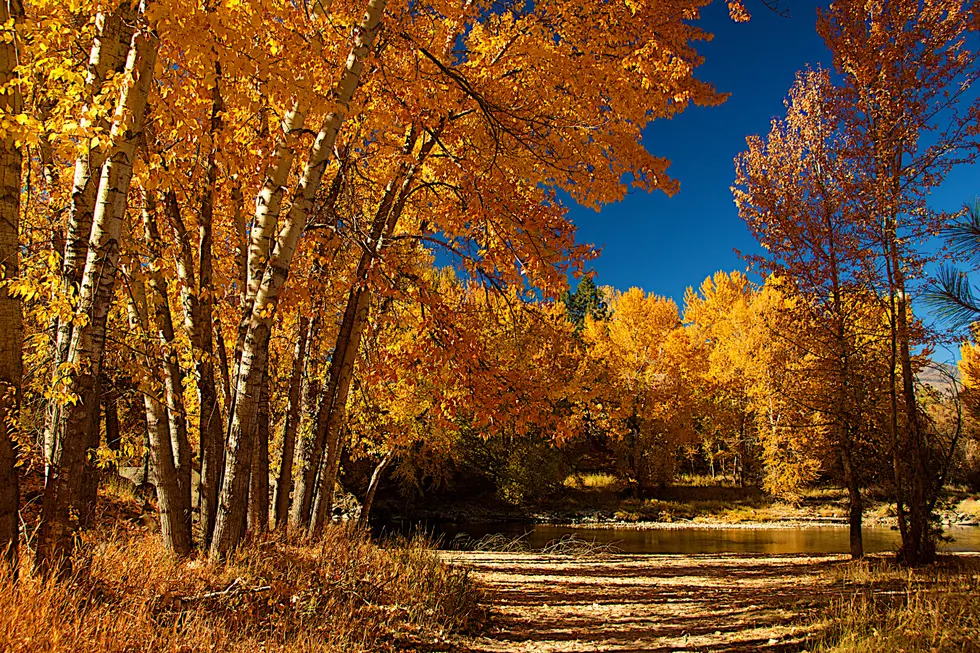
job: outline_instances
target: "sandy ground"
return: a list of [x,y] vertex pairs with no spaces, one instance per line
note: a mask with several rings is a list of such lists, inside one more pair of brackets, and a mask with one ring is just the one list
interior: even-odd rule
[[480,637],[454,642],[448,650],[473,653],[521,652],[548,653],[608,652],[629,653],[681,651],[803,651],[809,624],[838,593],[819,575],[844,556],[620,555],[586,558],[519,554],[453,552],[445,555],[450,562],[468,567],[487,591],[491,617],[486,632]]

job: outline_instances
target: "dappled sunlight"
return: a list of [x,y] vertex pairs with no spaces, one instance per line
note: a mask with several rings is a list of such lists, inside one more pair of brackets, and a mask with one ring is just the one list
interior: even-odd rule
[[555,556],[457,552],[446,554],[446,559],[471,570],[475,578],[486,586],[492,609],[489,631],[484,637],[465,640],[466,650],[487,652],[520,651],[548,653],[562,651],[750,651],[761,645],[777,651],[800,645],[810,631],[809,625],[820,610],[827,607],[836,592],[824,572],[841,561],[842,556],[699,556],[621,555],[582,560]]

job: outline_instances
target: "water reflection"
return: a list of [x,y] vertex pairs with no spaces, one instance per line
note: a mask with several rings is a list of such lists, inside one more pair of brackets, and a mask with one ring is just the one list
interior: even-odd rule
[[[691,554],[743,553],[750,554],[820,554],[847,553],[849,549],[848,529],[842,526],[831,526],[800,528],[691,528],[669,529],[622,529],[506,523],[465,523],[430,526],[425,530],[442,539],[442,545],[449,547],[456,536],[465,534],[475,539],[491,534],[499,533],[514,537],[521,536],[531,549],[540,549],[550,542],[569,535],[601,544],[612,543],[626,553]],[[945,534],[954,540],[939,546],[944,552],[980,552],[980,527],[951,527]],[[901,543],[898,531],[880,527],[868,527],[863,530],[865,552],[872,553],[895,551]]]

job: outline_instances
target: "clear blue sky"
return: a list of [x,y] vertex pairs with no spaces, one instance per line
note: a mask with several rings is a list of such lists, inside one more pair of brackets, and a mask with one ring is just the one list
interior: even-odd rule
[[[685,287],[699,285],[704,278],[718,270],[746,269],[746,263],[733,251],[756,252],[756,243],[738,216],[730,190],[734,175],[733,158],[745,148],[745,136],[767,133],[772,119],[784,115],[783,101],[798,72],[808,65],[830,66],[830,56],[815,29],[817,7],[824,4],[809,0],[782,0],[791,17],[783,18],[766,9],[759,0],[745,1],[753,20],[739,24],[731,22],[724,2],[717,0],[704,10],[700,25],[716,37],[698,48],[706,59],[695,75],[732,95],[721,107],[690,107],[677,118],[653,122],[644,132],[644,144],[651,153],[671,159],[670,173],[681,182],[681,191],[671,199],[662,193],[633,193],[620,203],[604,207],[600,213],[576,205],[571,209],[571,218],[578,227],[578,241],[601,247],[601,257],[592,263],[597,283],[624,289],[635,285],[682,302]],[[956,209],[980,191],[978,167],[955,171],[934,197],[935,208]]]

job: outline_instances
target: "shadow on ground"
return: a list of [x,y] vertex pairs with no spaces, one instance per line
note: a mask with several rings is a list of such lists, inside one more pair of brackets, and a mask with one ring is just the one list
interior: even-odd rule
[[451,562],[470,568],[476,579],[486,587],[492,617],[484,636],[454,643],[445,650],[475,653],[521,652],[548,653],[606,652],[627,653],[682,651],[726,652],[769,651],[798,651],[804,648],[809,624],[836,594],[820,574],[843,558],[839,556],[707,556],[624,555],[585,559],[524,554],[453,553],[446,556]]

